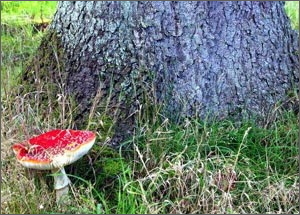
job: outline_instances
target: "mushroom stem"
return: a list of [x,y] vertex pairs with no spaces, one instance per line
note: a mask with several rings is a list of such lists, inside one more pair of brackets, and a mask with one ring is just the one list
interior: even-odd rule
[[59,205],[63,203],[64,202],[66,202],[67,198],[66,199],[69,190],[69,186],[68,185],[66,186],[65,187],[60,189],[56,189],[56,203]]
[[64,167],[57,169],[53,169],[52,172],[54,175],[54,188],[56,191],[56,201],[57,203],[61,202],[62,198],[68,194],[69,187],[68,186],[70,182],[70,181],[64,169]]

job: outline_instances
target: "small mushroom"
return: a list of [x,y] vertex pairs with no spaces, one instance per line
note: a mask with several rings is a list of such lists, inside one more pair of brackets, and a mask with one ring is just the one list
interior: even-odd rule
[[43,170],[51,170],[54,175],[54,188],[56,191],[56,200],[58,204],[63,196],[67,194],[70,181],[64,169],[64,166],[71,164],[79,159],[91,149],[95,141],[96,137],[95,133],[88,131],[65,129],[67,130],[52,130],[30,139],[24,142],[15,144],[12,147],[18,161],[24,166],[28,168]]

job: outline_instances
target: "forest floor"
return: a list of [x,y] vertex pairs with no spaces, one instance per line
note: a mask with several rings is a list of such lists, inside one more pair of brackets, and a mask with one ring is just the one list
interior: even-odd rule
[[[18,84],[17,80],[24,70],[27,62],[38,47],[40,42],[56,8],[56,2],[35,2],[1,1],[1,8],[1,157],[1,214],[48,214],[52,213],[75,214],[118,214],[195,213],[253,213],[280,213],[299,214],[299,117],[291,110],[274,109],[273,113],[277,118],[271,123],[260,126],[251,121],[245,121],[238,124],[229,120],[208,122],[197,119],[187,119],[183,125],[176,125],[161,117],[158,107],[154,107],[152,114],[146,114],[137,120],[139,127],[135,132],[134,136],[122,144],[121,150],[115,151],[99,144],[91,150],[90,155],[78,161],[76,171],[72,170],[72,166],[67,169],[72,182],[69,202],[64,205],[56,205],[52,184],[53,180],[50,172],[26,169],[17,162],[11,146],[43,131],[54,128],[59,124],[60,118],[55,119],[48,116],[39,116],[38,106],[22,102],[26,95],[17,95],[18,103],[12,93]],[[299,2],[288,2],[286,8],[295,29],[299,29]],[[88,163],[91,157],[99,157],[99,162],[94,165]]]

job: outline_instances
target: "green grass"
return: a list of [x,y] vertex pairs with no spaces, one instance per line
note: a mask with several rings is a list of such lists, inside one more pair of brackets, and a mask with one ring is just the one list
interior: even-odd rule
[[295,29],[299,30],[299,2],[297,1],[285,1],[285,8],[286,12],[289,17],[291,21],[292,27]]
[[51,20],[54,13],[56,9],[57,3],[56,1],[5,1],[1,1],[1,23],[8,24],[13,24],[18,25],[30,22],[40,22],[47,21]]
[[[280,124],[267,129],[257,127],[254,123],[246,122],[240,126],[234,126],[230,121],[216,122],[208,124],[196,120],[188,122],[188,126],[175,126],[170,124],[162,125],[155,129],[151,129],[145,134],[139,135],[142,141],[135,140],[136,151],[136,160],[139,160],[136,171],[138,177],[135,181],[137,187],[141,185],[141,190],[147,190],[146,194],[142,192],[138,193],[148,207],[148,213],[167,213],[171,211],[177,213],[211,213],[215,210],[219,213],[225,213],[229,211],[239,213],[245,212],[250,213],[258,213],[275,212],[277,209],[268,205],[264,206],[266,188],[273,189],[267,192],[276,192],[277,186],[282,186],[282,194],[276,196],[278,201],[286,195],[290,195],[295,199],[290,199],[289,206],[282,202],[280,206],[291,209],[294,205],[294,213],[298,210],[296,206],[299,199],[296,194],[299,190],[296,186],[298,175],[298,164],[297,160],[298,150],[298,123],[295,116],[287,112],[288,120],[284,123],[280,121]],[[237,185],[231,190],[222,190],[222,186],[218,188],[218,181],[227,185],[234,174],[237,178],[231,181]],[[155,198],[157,203],[153,206],[147,204]],[[188,207],[179,206],[183,202],[188,202]],[[241,208],[243,204],[254,206]],[[219,174],[223,174],[225,178],[219,178]],[[228,200],[226,195],[230,195],[230,202]],[[248,199],[242,200],[245,196]],[[156,208],[161,208],[157,212]]]
[[[69,123],[74,108],[71,103],[69,108],[63,107],[68,101],[61,105],[69,118],[59,116],[55,119],[48,116],[39,116],[38,106],[26,103],[26,94],[13,99],[11,92],[14,87],[19,74],[24,70],[26,62],[37,48],[44,32],[35,30],[34,23],[39,21],[28,21],[29,24],[19,25],[13,17],[41,17],[41,7],[46,20],[55,12],[56,2],[1,2],[4,22],[9,27],[1,35],[2,58],[1,79],[2,118],[1,129],[1,214],[21,213],[34,214],[72,213],[99,214],[194,213],[299,213],[299,164],[298,160],[299,124],[297,117],[292,111],[278,112],[278,118],[270,125],[261,127],[250,121],[244,121],[238,125],[229,120],[207,122],[196,119],[186,119],[184,125],[176,125],[160,117],[159,107],[153,107],[152,112],[144,114],[138,121],[139,127],[132,138],[122,144],[120,151],[113,151],[102,143],[111,136],[111,132],[98,134],[97,142],[88,155],[66,168],[72,183],[70,195],[72,201],[64,206],[56,206],[55,201],[55,194],[52,187],[53,179],[49,171],[39,171],[26,169],[17,163],[10,147],[14,143],[21,141],[34,134]],[[100,126],[95,123],[102,119],[105,129],[109,131],[112,121],[99,113],[92,113],[90,119],[93,130],[100,131]],[[298,29],[298,2],[288,2],[286,8],[294,27]],[[40,102],[37,97],[36,103]]]
[[23,70],[26,62],[29,58],[36,50],[43,36],[43,32],[39,31],[38,26],[40,23],[44,23],[48,24],[50,20],[51,20],[56,9],[57,2],[55,1],[1,1],[1,46],[2,52],[1,77],[1,96],[8,95],[9,88],[13,87],[16,82],[14,81]]

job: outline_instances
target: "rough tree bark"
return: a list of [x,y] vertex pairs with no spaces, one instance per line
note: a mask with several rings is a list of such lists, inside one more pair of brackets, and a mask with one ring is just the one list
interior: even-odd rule
[[[184,1],[150,2],[129,2],[89,1],[81,2],[61,1],[50,28],[50,36],[42,43],[46,46],[50,38],[57,38],[64,66],[64,87],[70,95],[74,95],[80,105],[77,116],[80,122],[89,111],[97,91],[101,89],[101,100],[103,107],[109,97],[111,110],[118,105],[123,120],[131,115],[142,101],[141,97],[143,93],[152,91],[156,102],[163,104],[165,116],[176,119],[180,116],[199,116],[203,118],[209,116],[225,117],[233,115],[241,117],[265,116],[276,103],[286,97],[288,91],[294,88],[294,84],[299,82],[297,49],[298,45],[298,34],[291,29],[289,20],[285,13],[283,2],[234,1],[230,2],[188,2]],[[57,71],[53,67],[50,72]]]

